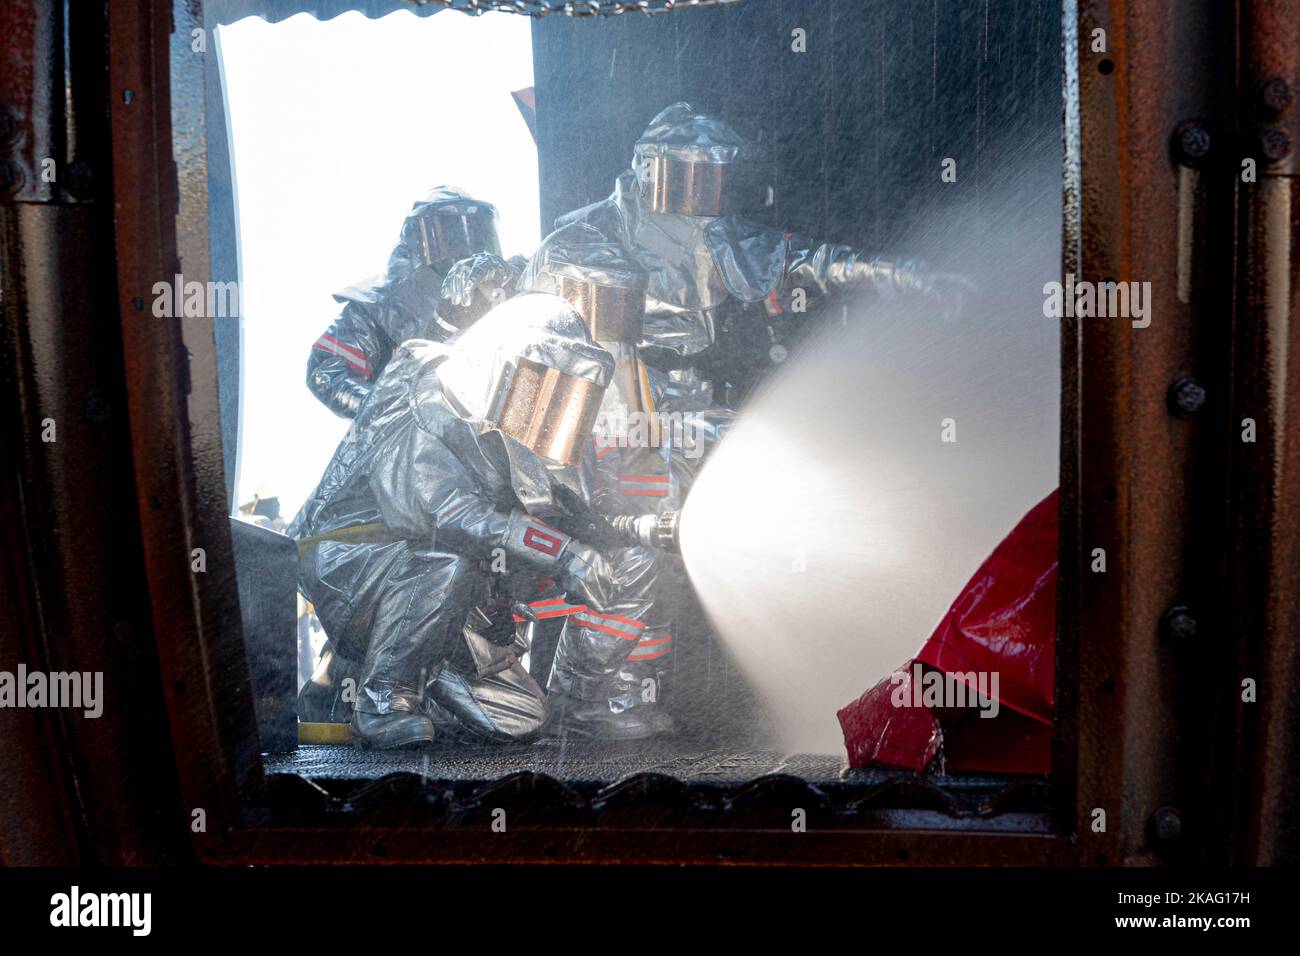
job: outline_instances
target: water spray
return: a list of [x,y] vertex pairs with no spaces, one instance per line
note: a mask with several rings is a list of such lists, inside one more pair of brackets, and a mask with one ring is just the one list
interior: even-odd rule
[[[1030,188],[1033,170],[1017,162],[1006,189],[984,195],[977,210],[953,203],[922,222],[913,249],[951,271],[981,279],[966,298],[961,318],[946,318],[918,296],[846,304],[841,322],[830,321],[753,394],[728,432],[699,469],[670,540],[679,543],[685,569],[717,639],[762,706],[753,719],[765,745],[791,752],[836,753],[844,744],[834,712],[916,654],[973,571],[1029,507],[1054,487],[1058,476],[1059,333],[1042,311],[1043,283],[1059,273],[1059,210],[1049,204],[1058,172],[1044,168],[1043,181]],[[635,523],[638,543],[655,541],[653,517]],[[1048,197],[1037,210],[1026,207],[1025,195]]]

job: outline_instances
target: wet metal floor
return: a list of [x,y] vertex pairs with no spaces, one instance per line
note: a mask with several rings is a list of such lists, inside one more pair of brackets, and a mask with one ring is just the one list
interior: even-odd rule
[[[522,772],[538,773],[583,789],[606,787],[638,774],[666,775],[685,784],[736,788],[762,777],[788,775],[816,787],[859,792],[884,783],[917,777],[879,769],[850,769],[842,756],[695,746],[679,741],[666,740],[618,744],[541,742],[528,745],[452,746],[424,751],[362,751],[347,745],[302,745],[290,753],[263,755],[268,774],[302,777],[309,780],[359,783],[395,775],[412,775],[453,785],[491,782]],[[963,774],[954,777],[931,773],[924,778],[925,785],[975,798],[1004,790],[1017,779],[999,775]]]
[[274,805],[300,813],[306,807],[327,813],[360,808],[392,813],[407,808],[463,815],[489,803],[523,798],[532,806],[549,806],[567,811],[596,811],[608,804],[686,805],[716,811],[753,802],[831,807],[836,813],[885,812],[909,808],[955,817],[990,819],[1000,813],[1028,811],[1042,815],[1048,806],[1046,779],[989,775],[916,775],[894,771],[849,769],[839,755],[785,754],[777,751],[695,746],[680,740],[609,744],[550,741],[524,745],[450,745],[426,751],[372,752],[345,745],[303,745],[289,753],[263,755]]
[[396,773],[409,773],[441,780],[493,780],[525,770],[572,782],[610,783],[638,773],[664,774],[685,782],[731,786],[771,774],[788,774],[812,783],[829,783],[845,779],[846,763],[840,756],[695,748],[676,743],[647,742],[612,744],[580,743],[489,746],[462,746],[422,751],[364,751],[345,745],[302,745],[291,753],[267,755],[264,759],[268,773],[300,775],[312,779],[374,779]]

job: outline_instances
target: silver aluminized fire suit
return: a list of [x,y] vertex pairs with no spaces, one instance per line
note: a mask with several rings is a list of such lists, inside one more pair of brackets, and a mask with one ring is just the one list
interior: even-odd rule
[[[659,554],[644,547],[607,546],[603,552],[555,528],[548,519],[589,498],[594,464],[588,433],[614,366],[611,357],[592,343],[578,315],[559,297],[526,294],[495,308],[451,344],[411,341],[399,347],[289,531],[300,548],[299,583],[332,640],[364,660],[352,721],[353,739],[361,746],[390,747],[425,743],[450,726],[489,739],[520,739],[538,731],[548,715],[542,691],[522,667],[511,611],[551,580],[579,610],[570,619],[582,637],[583,652],[556,663],[568,696],[555,700],[561,714],[596,687],[598,696],[643,634],[658,582]],[[544,457],[536,448],[552,449],[565,428],[574,435],[570,464]],[[572,414],[585,394],[592,413],[575,426],[552,413]]]
[[[706,453],[717,442],[732,416],[730,412],[706,409],[660,413],[671,383],[665,374],[641,361],[635,344],[640,340],[647,277],[643,268],[621,247],[584,222],[564,226],[543,240],[520,282],[528,290],[564,296],[583,317],[593,338],[616,359],[612,388],[607,389],[593,435],[597,475],[590,503],[597,513],[608,516],[660,513],[680,509]],[[664,555],[666,591],[642,637],[609,687],[606,710],[589,709],[587,727],[592,736],[635,740],[674,729],[668,703],[673,681],[674,621],[690,586],[679,556]],[[563,621],[567,607],[548,594],[531,605],[535,615],[534,632]],[[556,659],[574,653],[575,636],[571,629],[562,631]]]
[[687,407],[736,406],[772,365],[782,362],[805,331],[806,319],[824,305],[826,297],[869,292],[887,295],[914,293],[931,298],[946,315],[960,308],[963,279],[926,272],[917,262],[892,263],[844,245],[810,242],[803,237],[764,226],[735,215],[740,169],[759,154],[728,123],[679,101],[657,114],[635,145],[631,169],[618,176],[611,197],[558,218],[556,226],[585,221],[632,253],[649,274],[642,357],[673,374],[674,391],[688,393]]
[[[488,301],[475,301],[475,292],[514,277],[523,266],[502,261],[496,231],[496,210],[491,204],[474,199],[457,187],[439,186],[415,204],[404,221],[399,242],[391,254],[385,275],[334,294],[334,299],[343,305],[338,317],[313,343],[307,366],[307,386],[320,401],[341,417],[354,418],[361,403],[398,345],[409,339],[446,340],[487,309]],[[456,300],[452,302],[444,292],[444,281]]]

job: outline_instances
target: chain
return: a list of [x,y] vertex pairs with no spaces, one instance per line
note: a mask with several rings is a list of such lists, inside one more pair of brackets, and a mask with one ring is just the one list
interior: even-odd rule
[[741,2],[741,0],[405,0],[415,5],[438,5],[474,15],[486,12],[510,12],[537,18],[554,12],[577,18],[604,17],[631,12],[659,14],[681,9],[726,5]]

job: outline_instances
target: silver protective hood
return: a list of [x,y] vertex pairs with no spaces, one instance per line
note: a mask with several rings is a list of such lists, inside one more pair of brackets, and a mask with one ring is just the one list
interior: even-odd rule
[[651,120],[645,131],[635,144],[633,166],[634,170],[642,157],[663,156],[689,162],[717,164],[730,164],[761,159],[761,151],[746,140],[728,123],[719,117],[695,110],[688,102],[677,102],[665,108]]
[[635,144],[631,168],[617,178],[613,194],[607,199],[558,218],[557,227],[585,222],[632,253],[648,274],[647,338],[672,350],[691,354],[710,345],[712,332],[690,316],[674,316],[678,312],[699,313],[719,306],[730,298],[756,303],[769,296],[781,280],[785,257],[784,235],[735,216],[699,216],[657,211],[641,187],[643,175],[658,158],[729,165],[762,158],[760,151],[720,118],[696,111],[689,103],[678,102],[659,112]]
[[500,247],[496,229],[498,215],[494,204],[475,198],[461,188],[448,185],[439,185],[432,188],[424,198],[415,202],[404,220],[397,244],[391,254],[388,262],[387,277],[391,280],[404,277],[426,263],[422,252],[429,235],[421,229],[430,214],[442,209],[459,214],[467,221],[478,223],[471,236],[467,234],[462,254],[451,253],[444,257],[445,261],[431,263],[443,274],[457,261],[477,252],[485,252],[500,256]]
[[559,296],[526,293],[496,307],[457,338],[449,356],[437,370],[442,387],[459,406],[456,413],[470,421],[483,422],[490,417],[493,399],[504,374],[508,377],[521,360],[588,381],[603,389],[612,379],[614,363],[609,353],[592,341],[579,314]]
[[560,295],[581,314],[593,339],[598,342],[636,344],[641,337],[648,277],[641,265],[618,244],[605,238],[598,230],[586,223],[575,223],[555,231],[543,242],[528,265],[522,280],[524,290]]
[[[633,171],[628,171],[617,178],[611,198],[560,217],[556,225],[589,224],[630,250],[648,274],[648,311],[677,310],[696,312],[717,307],[733,297],[744,302],[758,302],[769,296],[782,279],[786,249],[785,234],[735,216],[713,218],[657,213],[646,208]],[[708,344],[707,336],[703,344],[686,351],[694,351]]]
[[695,111],[688,103],[675,103],[657,115],[635,145],[632,168],[637,178],[641,204],[652,213],[714,218],[739,211],[743,191],[741,166],[757,158],[758,151],[722,118]]
[[[498,306],[458,338],[453,354],[438,371],[440,380],[454,410],[482,430],[496,430],[509,439],[507,450],[517,445],[547,461],[564,466],[577,465],[590,445],[592,429],[605,391],[614,373],[614,357],[592,341],[579,315],[563,298],[542,294],[526,294]],[[519,468],[512,451],[512,467]]]

